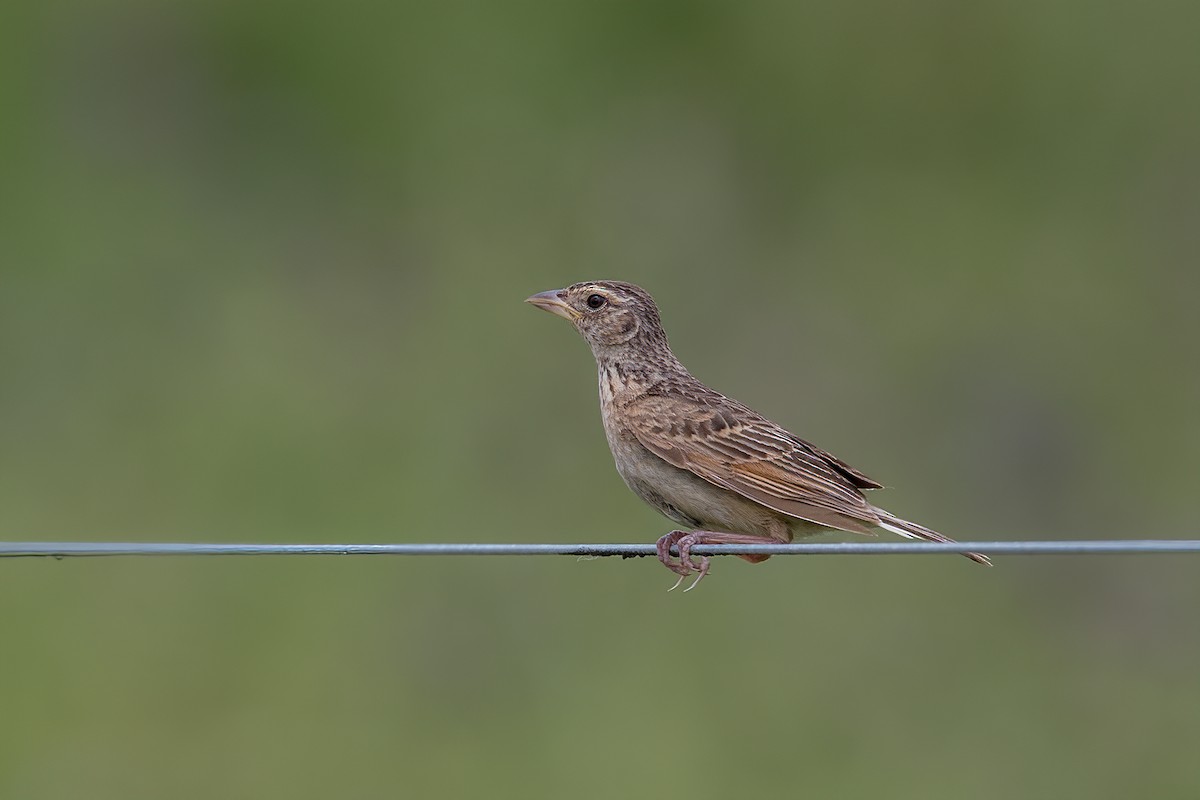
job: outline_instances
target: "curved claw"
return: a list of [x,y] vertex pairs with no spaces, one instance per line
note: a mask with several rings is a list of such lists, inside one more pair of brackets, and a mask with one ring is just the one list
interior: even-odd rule
[[[697,568],[698,574],[695,580],[689,587],[684,590],[684,593],[690,592],[693,589],[700,583],[709,572],[710,560],[708,557],[701,557],[701,561],[699,567]],[[680,579],[682,582],[682,575]]]
[[[685,577],[694,572],[698,573],[694,581],[684,591],[684,593],[693,590],[709,572],[710,560],[707,556],[701,556],[698,563],[692,561],[690,553],[692,547],[702,541],[695,532],[675,530],[657,539],[656,552],[661,563],[680,577],[667,591],[673,591],[681,585]],[[671,548],[678,546],[679,558],[678,562],[672,561]]]

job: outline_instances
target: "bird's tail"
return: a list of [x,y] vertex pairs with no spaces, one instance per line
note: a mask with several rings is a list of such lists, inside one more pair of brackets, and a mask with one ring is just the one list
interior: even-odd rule
[[[904,520],[882,509],[874,508],[880,520],[880,527],[910,539],[917,539],[935,542],[951,543],[955,541],[937,532],[918,524]],[[991,566],[992,562],[984,555],[972,552],[962,554],[972,560],[985,565]]]

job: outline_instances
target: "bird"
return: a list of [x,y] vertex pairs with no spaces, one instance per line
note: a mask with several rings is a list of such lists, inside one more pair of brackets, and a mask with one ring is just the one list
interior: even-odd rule
[[[711,570],[707,555],[694,562],[690,551],[695,545],[783,543],[832,529],[874,536],[878,528],[912,539],[940,542],[954,541],[931,529],[900,518],[869,502],[864,492],[884,488],[880,483],[743,404],[706,386],[685,368],[671,350],[656,303],[648,292],[633,283],[600,279],[532,295],[525,302],[570,321],[589,345],[597,365],[602,422],[618,473],[631,491],[680,527],[664,535],[655,543],[658,560],[678,576],[671,592],[693,573],[697,576],[684,591],[692,591]],[[760,563],[770,557],[764,554],[738,554],[749,563]],[[977,553],[962,554],[980,564],[991,565],[989,558]]]

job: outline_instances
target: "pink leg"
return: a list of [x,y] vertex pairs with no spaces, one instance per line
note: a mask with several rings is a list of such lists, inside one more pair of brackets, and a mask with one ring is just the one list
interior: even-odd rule
[[688,535],[688,531],[674,530],[656,540],[656,548],[657,556],[662,564],[682,577],[691,573],[691,564],[677,563],[672,561],[671,550],[681,539]]
[[[758,544],[773,541],[775,537],[765,537],[746,534],[699,530],[691,532],[675,530],[660,538],[657,543],[656,548],[659,560],[679,576],[679,580],[667,591],[672,591],[682,583],[683,578],[695,571],[699,574],[695,580],[684,592],[690,591],[708,574],[710,567],[710,558],[702,555],[698,564],[692,561],[690,553],[692,547],[699,544]],[[764,560],[769,556],[750,555],[741,557],[754,563]],[[679,547],[679,563],[671,561],[671,549],[674,545]],[[787,541],[790,537],[786,528],[781,531],[783,541]]]
[[[698,577],[684,592],[690,591],[696,587],[699,583],[709,572],[710,559],[706,556],[701,556],[699,565],[691,565],[691,560],[690,552],[692,547],[699,544],[760,544],[771,541],[763,537],[751,535],[713,531],[705,531],[699,530],[678,539],[678,545],[681,562],[693,566],[699,573]],[[742,556],[749,559],[766,560],[763,556]]]

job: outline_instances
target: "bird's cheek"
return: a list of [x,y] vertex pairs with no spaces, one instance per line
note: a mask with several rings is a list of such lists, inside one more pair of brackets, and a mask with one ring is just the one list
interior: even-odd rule
[[638,321],[631,315],[622,315],[605,326],[599,338],[605,345],[618,345],[629,341],[635,336],[638,329]]

